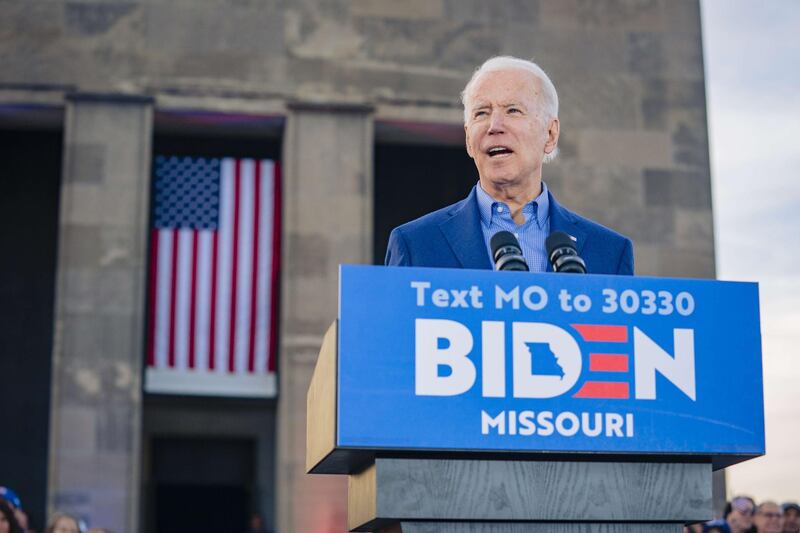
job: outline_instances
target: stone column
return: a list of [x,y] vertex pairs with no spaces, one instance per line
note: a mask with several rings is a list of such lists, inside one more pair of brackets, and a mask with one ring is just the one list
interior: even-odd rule
[[372,109],[366,106],[350,105],[327,106],[296,104],[290,106],[284,143],[282,262],[279,371],[280,377],[278,412],[278,450],[276,483],[278,526],[280,533],[343,531],[346,526],[347,491],[345,478],[305,475],[306,393],[324,333],[337,315],[338,267],[339,263],[368,263],[372,261],[373,193],[373,130]]
[[127,96],[78,94],[67,97],[56,289],[48,493],[49,511],[62,510],[83,518],[92,526],[106,527],[118,533],[135,533],[138,527],[141,423],[145,282],[153,105],[149,98]]

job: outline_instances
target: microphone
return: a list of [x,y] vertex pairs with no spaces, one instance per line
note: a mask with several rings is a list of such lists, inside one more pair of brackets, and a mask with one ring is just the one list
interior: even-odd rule
[[490,247],[492,251],[492,256],[497,270],[514,271],[530,271],[523,254],[518,240],[510,231],[499,231],[492,236],[490,240]]
[[587,271],[585,263],[579,255],[572,239],[567,233],[561,231],[557,231],[550,234],[547,238],[545,243],[549,260],[553,268],[554,272],[573,273],[580,273],[585,274]]

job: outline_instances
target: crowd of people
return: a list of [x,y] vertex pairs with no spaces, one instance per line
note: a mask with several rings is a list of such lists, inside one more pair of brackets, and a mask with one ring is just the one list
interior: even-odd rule
[[[0,485],[0,533],[37,533],[30,526],[27,514],[24,510],[21,499],[14,490]],[[45,531],[47,533],[112,533],[108,530],[101,528],[88,528],[78,519],[65,513],[55,513]]]
[[[800,533],[800,505],[796,502],[787,502],[780,505],[773,501],[764,501],[758,504],[749,496],[736,496],[725,505],[724,518],[717,519],[704,523],[686,525],[683,533]],[[12,489],[0,485],[0,533],[36,533],[30,526],[20,498]],[[45,533],[112,533],[108,530],[99,528],[87,528],[79,519],[59,512],[51,520]],[[260,515],[254,514],[251,521],[251,531],[263,532],[263,522]]]
[[796,502],[786,502],[779,506],[776,502],[767,500],[758,504],[751,498],[747,496],[736,496],[725,505],[724,517],[704,523],[688,525],[684,528],[684,533],[800,533],[800,505]]

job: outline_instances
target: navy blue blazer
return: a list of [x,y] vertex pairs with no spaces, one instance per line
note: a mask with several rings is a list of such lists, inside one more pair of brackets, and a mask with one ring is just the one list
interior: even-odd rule
[[[475,187],[466,199],[395,228],[390,235],[385,261],[385,265],[452,268],[493,269],[483,236]],[[576,214],[558,204],[553,195],[549,193],[550,231],[563,231],[576,238],[576,247],[579,255],[584,259],[589,273],[633,275],[633,248],[631,240],[599,224]]]

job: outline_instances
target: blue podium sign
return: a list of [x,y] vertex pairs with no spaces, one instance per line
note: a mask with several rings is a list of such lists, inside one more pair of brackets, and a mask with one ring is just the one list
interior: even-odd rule
[[574,453],[709,456],[720,467],[765,453],[758,292],[757,284],[681,279],[361,266],[340,267],[339,347],[336,445],[341,448],[433,451]]

